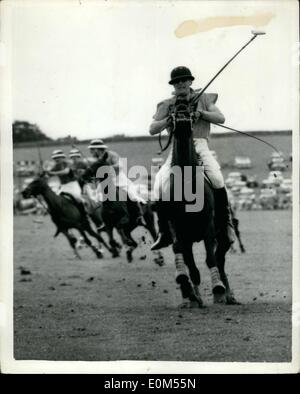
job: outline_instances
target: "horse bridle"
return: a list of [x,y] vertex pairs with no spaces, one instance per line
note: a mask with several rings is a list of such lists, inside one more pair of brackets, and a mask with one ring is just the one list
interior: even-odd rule
[[160,154],[166,150],[167,150],[171,143],[173,138],[176,126],[183,124],[190,123],[192,129],[194,119],[192,115],[195,109],[195,105],[192,101],[188,102],[185,98],[178,97],[175,103],[170,112],[169,117],[170,130],[167,143],[163,148],[161,141],[161,132],[159,135],[159,142],[161,150],[158,154]]

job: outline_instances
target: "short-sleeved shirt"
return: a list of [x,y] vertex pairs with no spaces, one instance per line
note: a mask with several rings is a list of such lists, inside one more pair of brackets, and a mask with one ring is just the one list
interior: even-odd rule
[[75,176],[79,176],[84,173],[84,171],[88,168],[88,164],[83,160],[79,160],[77,161],[72,163],[71,166],[72,169]]
[[[153,117],[157,122],[168,117],[174,108],[176,101],[175,95],[174,97],[164,100],[157,105],[157,109],[155,114]],[[196,106],[195,110],[199,110],[208,111],[210,105],[216,103],[219,94],[213,93],[203,93],[197,101],[196,99]],[[210,134],[210,123],[199,118],[193,125],[194,134],[194,138],[203,138],[208,139]],[[191,89],[190,101],[195,97],[196,93],[197,94],[202,90],[200,89],[195,90]]]
[[61,171],[67,169],[65,168],[69,168],[69,172],[67,174],[61,175],[56,175],[59,177],[61,184],[65,184],[71,182],[75,180],[74,172],[73,171],[70,167],[70,163],[67,162],[67,161],[63,161],[59,163],[58,162],[54,164],[54,166],[48,171],[52,172]]

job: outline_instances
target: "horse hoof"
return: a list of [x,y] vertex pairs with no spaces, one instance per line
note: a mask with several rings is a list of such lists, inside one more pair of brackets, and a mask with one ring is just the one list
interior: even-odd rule
[[231,295],[226,295],[226,304],[229,305],[241,305],[241,303],[236,300],[234,296],[235,295],[229,294]]
[[190,302],[189,300],[185,300],[180,304],[179,304],[178,308],[181,309],[186,309],[190,308]]
[[227,302],[226,298],[224,294],[214,294],[214,304],[225,304]]
[[133,261],[132,252],[133,251],[127,251],[126,253],[126,257],[129,264],[130,263]]
[[120,256],[120,254],[118,250],[116,249],[112,251],[111,251],[113,259],[114,258],[116,258]]
[[203,301],[201,300],[197,300],[199,299],[191,301],[190,302],[190,308],[195,309],[204,308]]
[[163,257],[159,257],[154,259],[154,263],[161,267],[164,265],[165,265],[164,259]]
[[196,285],[193,286],[194,294],[193,296],[196,298],[190,301],[195,302],[196,302],[198,307],[201,308],[204,306],[203,303],[200,293],[199,289],[200,288]]
[[222,282],[221,283],[214,286],[212,290],[213,294],[216,295],[221,295],[225,294],[226,289]]

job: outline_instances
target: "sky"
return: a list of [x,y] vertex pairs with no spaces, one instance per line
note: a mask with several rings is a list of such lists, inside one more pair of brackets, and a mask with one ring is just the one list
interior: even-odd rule
[[262,27],[268,34],[256,38],[224,71],[212,84],[207,91],[219,93],[217,105],[225,115],[226,125],[243,130],[268,130],[293,129],[298,111],[298,69],[297,56],[298,26],[296,1],[151,1],[80,1],[65,2],[47,1],[13,3],[10,19],[12,116],[14,120],[25,120],[38,125],[51,139],[71,135],[80,139],[109,137],[116,134],[137,135],[147,135],[158,102],[171,96],[173,89],[168,83],[171,69],[180,65],[188,66],[195,77],[193,88],[203,87],[238,49],[242,47],[251,37],[251,30],[256,27],[252,24],[222,27],[178,38],[175,33],[179,25],[187,20],[201,20],[208,17],[225,16],[251,16],[263,13],[272,13],[273,17],[267,25]]

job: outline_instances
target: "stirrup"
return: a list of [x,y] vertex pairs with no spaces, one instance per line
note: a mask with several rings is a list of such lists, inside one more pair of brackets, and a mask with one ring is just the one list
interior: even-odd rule
[[103,224],[101,225],[95,229],[99,232],[104,231],[106,231],[106,226],[107,225]]

